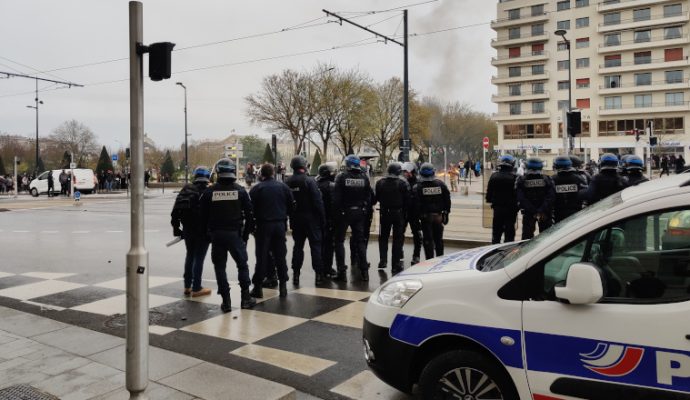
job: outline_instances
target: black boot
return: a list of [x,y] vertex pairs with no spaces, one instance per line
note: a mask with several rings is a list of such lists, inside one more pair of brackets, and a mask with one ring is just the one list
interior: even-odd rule
[[229,294],[225,294],[220,296],[222,297],[221,309],[223,313],[227,313],[231,311],[231,303],[230,296]]
[[343,282],[347,282],[348,279],[347,278],[346,269],[342,269],[337,272],[337,274],[334,279],[336,281]]
[[327,271],[325,275],[328,278],[334,279],[337,275],[337,271],[335,269],[331,268],[327,268]]
[[282,281],[279,284],[279,296],[284,298],[285,297],[287,296],[287,289],[286,282]]
[[263,293],[262,288],[258,285],[255,284],[253,288],[250,293],[250,296],[256,298],[263,298]]
[[387,267],[387,261],[383,260],[379,262],[378,267],[380,269],[386,269]]
[[418,256],[413,256],[411,263],[411,265],[415,265],[419,263],[420,261],[420,257]]
[[368,270],[361,270],[361,280],[365,282],[369,281],[369,277]]
[[300,278],[300,271],[298,270],[293,270],[293,285],[295,286],[299,286],[300,282],[299,280]]
[[278,281],[277,276],[273,275],[274,276],[267,277],[262,284],[262,287],[265,288],[274,288],[278,286]]
[[244,309],[248,309],[252,308],[256,305],[256,301],[251,295],[248,289],[242,289],[241,296],[241,308]]
[[319,273],[316,273],[315,284],[316,285],[322,285],[324,282],[324,278],[323,274]]

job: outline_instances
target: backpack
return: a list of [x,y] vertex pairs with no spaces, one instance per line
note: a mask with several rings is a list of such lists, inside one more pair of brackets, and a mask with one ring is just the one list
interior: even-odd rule
[[180,191],[175,200],[173,210],[180,212],[181,218],[183,225],[187,225],[194,224],[195,221],[200,215],[199,199],[201,194],[198,187],[193,184],[186,184]]

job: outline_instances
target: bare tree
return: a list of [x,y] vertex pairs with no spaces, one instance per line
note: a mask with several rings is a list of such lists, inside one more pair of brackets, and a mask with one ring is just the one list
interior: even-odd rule
[[66,150],[71,152],[77,164],[82,165],[86,159],[88,154],[92,154],[99,150],[95,135],[88,127],[76,120],[71,120],[65,122],[55,129],[50,137],[62,147]]
[[373,108],[370,114],[372,130],[371,134],[364,138],[364,143],[372,147],[379,154],[379,164],[382,168],[391,157],[395,148],[394,144],[398,143],[402,133],[403,95],[403,86],[401,81],[397,78],[392,78],[387,81],[375,87],[376,100]]

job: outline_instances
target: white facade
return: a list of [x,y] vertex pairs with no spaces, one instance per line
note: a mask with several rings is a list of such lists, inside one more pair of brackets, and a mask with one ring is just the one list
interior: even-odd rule
[[[644,129],[651,119],[660,145],[654,150],[655,154],[682,154],[686,160],[690,154],[690,64],[688,60],[690,49],[689,0],[500,0],[497,6],[497,19],[491,23],[498,36],[491,43],[498,53],[491,63],[498,69],[492,81],[498,90],[492,97],[499,110],[492,118],[498,123],[498,143],[495,149],[503,152],[524,150],[527,155],[537,154],[548,159],[563,151],[562,123],[569,96],[569,86],[572,93],[572,108],[582,111],[582,134],[575,138],[573,152],[596,160],[602,152],[633,153],[642,156],[646,145],[646,136],[636,141],[635,129]],[[562,38],[553,32],[563,28],[571,45],[572,83],[568,75],[568,50]]]

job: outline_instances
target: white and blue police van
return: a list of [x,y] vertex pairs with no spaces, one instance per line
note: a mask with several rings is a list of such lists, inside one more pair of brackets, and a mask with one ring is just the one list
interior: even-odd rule
[[363,337],[367,364],[383,381],[404,392],[416,392],[424,400],[441,399],[483,400],[488,399],[556,400],[565,399],[632,400],[690,399],[690,177],[684,174],[632,187],[602,200],[529,240],[477,248],[427,260],[395,276],[372,294],[365,310]]

